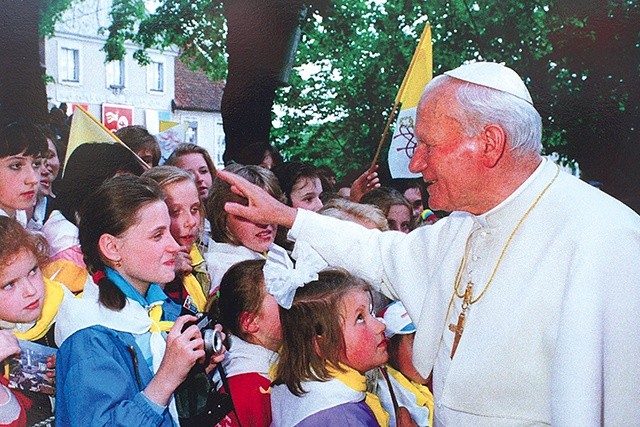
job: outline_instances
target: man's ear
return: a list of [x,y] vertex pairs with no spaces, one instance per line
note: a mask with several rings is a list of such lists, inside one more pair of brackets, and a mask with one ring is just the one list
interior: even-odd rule
[[507,146],[506,135],[502,127],[496,124],[490,124],[485,127],[482,132],[483,150],[483,166],[490,168],[494,168],[502,156],[503,156]]
[[122,257],[119,252],[120,248],[120,240],[116,237],[106,233],[101,235],[98,242],[98,247],[100,252],[104,258],[108,261],[110,265],[115,265],[121,262]]
[[259,324],[257,320],[258,318],[257,314],[244,311],[240,316],[240,326],[242,330],[249,334],[255,334],[259,329]]

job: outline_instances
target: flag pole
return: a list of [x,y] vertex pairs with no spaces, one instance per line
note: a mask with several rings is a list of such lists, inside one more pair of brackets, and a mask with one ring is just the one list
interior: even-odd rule
[[383,145],[389,130],[391,124],[396,115],[396,113],[400,104],[398,101],[394,105],[390,115],[388,119],[384,130],[379,143],[374,157],[371,164],[370,169],[375,166],[377,162]]

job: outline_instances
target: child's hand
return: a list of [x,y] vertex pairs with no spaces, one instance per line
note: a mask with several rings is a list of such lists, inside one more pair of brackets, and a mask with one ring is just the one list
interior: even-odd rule
[[203,340],[200,331],[196,325],[192,325],[181,332],[187,322],[194,322],[198,319],[193,316],[182,316],[177,319],[167,336],[165,354],[156,374],[144,391],[145,395],[154,402],[165,407],[175,389],[185,380],[190,370],[198,360],[203,360],[205,356]]
[[404,407],[400,407],[398,413],[397,423],[397,427],[418,427],[418,424],[412,419],[410,414],[408,410]]
[[55,369],[56,365],[56,356],[55,354],[48,357],[47,357],[46,361],[47,371],[46,369],[46,374],[48,378],[55,378],[56,373]]
[[200,331],[196,325],[192,325],[182,331],[186,323],[198,321],[194,316],[181,316],[177,320],[167,336],[166,345],[166,351],[159,370],[165,365],[172,373],[171,377],[176,381],[176,387],[186,379],[187,375],[196,362],[203,359],[205,355],[204,348],[204,344]]
[[367,170],[356,179],[351,186],[349,200],[358,204],[363,195],[372,190],[380,187],[380,184],[378,175],[377,170],[379,166],[375,165]]
[[229,202],[225,204],[224,208],[227,213],[245,218],[250,218],[252,222],[260,224],[271,224],[276,223],[291,229],[297,213],[297,210],[282,203],[275,199],[264,190],[258,186],[235,174],[223,171],[218,171],[217,178],[224,180],[231,185],[231,192],[245,198],[249,201],[247,206],[237,203]]
[[21,350],[18,344],[18,340],[12,332],[4,330],[0,330],[0,361],[3,361],[8,358],[12,356],[20,354]]
[[[205,368],[205,373],[210,374],[217,366],[220,363],[225,359],[226,355],[226,348],[223,344],[223,347],[220,353],[216,355],[212,355],[209,361],[207,366]],[[226,336],[224,333],[220,324],[216,324],[215,329],[219,331],[222,337],[223,342],[225,340]]]
[[191,273],[193,269],[192,264],[192,260],[190,254],[190,249],[183,246],[181,246],[179,251],[177,252],[175,260],[175,269],[176,275],[183,277]]

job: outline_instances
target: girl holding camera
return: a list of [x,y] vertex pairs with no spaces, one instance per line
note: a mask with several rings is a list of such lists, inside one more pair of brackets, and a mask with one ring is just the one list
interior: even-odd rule
[[[106,181],[97,191],[90,203],[85,203],[80,212],[79,237],[86,264],[99,288],[98,297],[87,295],[62,304],[56,328],[56,339],[60,345],[58,356],[58,392],[56,402],[57,421],[62,425],[142,425],[179,426],[173,394],[196,362],[204,362],[205,354],[200,330],[195,324],[184,328],[185,324],[197,320],[192,316],[182,316],[176,319],[166,315],[165,306],[173,304],[158,285],[173,281],[175,259],[179,246],[170,234],[170,218],[162,189],[152,180],[130,176],[119,176]],[[208,362],[208,368],[225,357],[219,355]]]

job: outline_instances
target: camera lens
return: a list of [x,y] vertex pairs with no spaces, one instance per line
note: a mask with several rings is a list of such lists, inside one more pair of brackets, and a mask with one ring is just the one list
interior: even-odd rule
[[201,332],[203,332],[204,348],[207,355],[211,355],[215,356],[221,353],[223,348],[223,342],[222,337],[219,331],[215,329],[206,329]]

